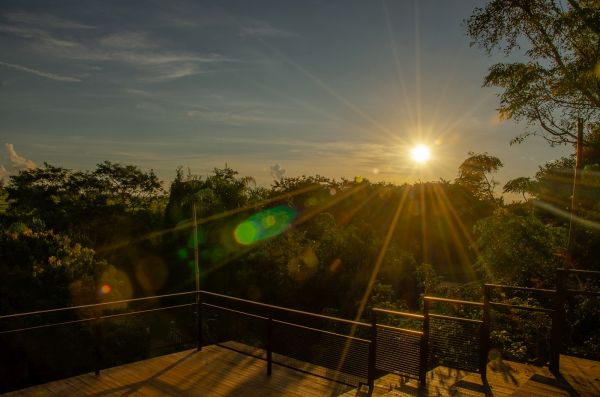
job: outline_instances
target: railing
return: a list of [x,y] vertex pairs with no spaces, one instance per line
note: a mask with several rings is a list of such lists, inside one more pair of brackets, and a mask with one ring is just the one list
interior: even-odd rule
[[[37,311],[0,316],[0,345],[3,355],[10,349],[15,357],[26,360],[28,351],[22,350],[23,359],[18,348],[31,345],[35,337],[55,342],[47,333],[53,330],[68,328],[59,338],[65,345],[52,347],[57,355],[70,347],[85,365],[62,372],[63,377],[93,370],[98,374],[101,369],[132,359],[117,357],[119,339],[114,334],[124,327],[118,322],[136,316],[152,315],[155,320],[152,326],[136,325],[136,330],[146,331],[146,348],[161,349],[175,346],[200,348],[209,344],[214,344],[267,361],[267,375],[271,374],[275,364],[354,386],[366,383],[372,391],[376,377],[389,373],[418,380],[421,388],[425,388],[427,371],[439,365],[480,373],[484,382],[490,346],[490,329],[493,324],[492,312],[521,311],[538,313],[551,316],[550,369],[557,372],[563,345],[567,298],[575,296],[600,297],[600,292],[584,289],[569,288],[569,276],[600,278],[600,272],[558,269],[555,290],[485,284],[483,302],[478,302],[425,296],[423,314],[417,314],[377,308],[372,309],[370,323],[345,319],[262,303],[205,291],[196,291]],[[535,295],[545,304],[531,305],[504,303],[493,292]],[[170,344],[157,344],[150,328],[167,332]],[[7,391],[8,370],[0,378],[0,391]],[[11,388],[22,386],[23,381],[12,379]],[[141,351],[133,360],[146,358],[149,353]],[[154,317],[173,312],[180,312],[165,319]],[[435,311],[438,306],[445,306],[444,315]],[[35,363],[25,363],[30,367],[35,369]],[[74,345],[66,342],[78,340]]]
[[[470,301],[424,296],[424,313],[429,318],[428,353],[428,368],[433,368],[440,365],[468,371],[479,372],[485,381],[486,376],[488,344],[489,340],[489,330],[483,303]],[[433,313],[432,309],[434,304],[449,306],[453,307],[455,312],[452,316]],[[474,311],[483,313],[477,313],[482,319],[473,319]],[[470,310],[458,309],[465,307]]]
[[[164,352],[180,346],[192,346],[195,341],[192,324],[194,303],[189,303],[190,298],[194,296],[194,291],[156,296],[27,312],[0,316],[0,349],[5,366],[0,375],[0,392],[28,385],[33,377],[39,382],[91,371],[98,374],[101,369],[144,358],[156,352]],[[126,356],[122,350],[127,350]]]
[[204,291],[201,294],[203,338],[203,344],[216,344],[267,361],[267,374],[271,374],[273,363],[351,385],[369,383],[369,354],[371,341],[367,336],[371,325],[366,323],[276,306]]
[[[428,331],[429,325],[427,316],[392,310],[373,308],[371,320],[372,339],[369,365],[370,380],[369,387],[373,388],[375,378],[382,373],[393,373],[408,378],[417,379],[422,390],[426,385],[428,337]],[[420,323],[420,330],[401,327],[397,324],[391,325],[381,324],[377,321],[385,316],[394,319],[394,323],[398,323],[397,319],[408,319],[410,323]]]

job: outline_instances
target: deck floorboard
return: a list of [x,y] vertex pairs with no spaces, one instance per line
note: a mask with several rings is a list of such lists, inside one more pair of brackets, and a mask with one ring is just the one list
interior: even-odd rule
[[[102,370],[99,376],[89,373],[12,392],[5,395],[10,397],[71,396],[75,395],[100,397],[109,396],[212,396],[216,397],[235,396],[279,396],[306,397],[341,396],[345,397],[366,396],[364,392],[339,383],[274,364],[271,378],[266,376],[266,362],[219,346],[206,346],[199,352],[188,350]],[[561,379],[556,379],[547,369],[519,363],[495,361],[488,365],[488,386],[483,384],[478,374],[438,367],[428,373],[427,395],[434,396],[580,396],[600,396],[600,362],[565,356],[561,356]],[[395,375],[387,375],[377,380],[373,396],[416,396],[418,392],[416,380],[406,381]],[[315,366],[310,366],[310,370],[319,370]]]

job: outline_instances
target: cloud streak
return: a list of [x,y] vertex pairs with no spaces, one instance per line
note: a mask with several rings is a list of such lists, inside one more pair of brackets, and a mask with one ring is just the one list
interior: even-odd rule
[[19,65],[14,64],[0,61],[0,65],[3,66],[24,72],[25,72],[49,79],[57,81],[70,82],[81,82],[81,80],[77,78],[73,77],[59,75],[52,73],[30,68]]
[[93,29],[94,27],[71,20],[48,14],[38,14],[22,11],[17,11],[15,12],[11,12],[3,13],[2,16],[6,19],[14,23],[29,24],[50,28],[61,29]]
[[[0,31],[27,41],[32,50],[45,55],[81,61],[112,62],[124,64],[136,69],[136,79],[149,82],[169,81],[203,73],[205,65],[212,63],[231,62],[232,59],[213,53],[201,53],[176,50],[145,32],[135,31],[123,31],[100,35],[94,27],[46,14],[40,15],[28,13],[3,14],[4,23],[0,23]],[[48,73],[14,64],[2,63],[2,65],[56,80],[72,82],[80,81],[79,79]],[[64,31],[68,29],[87,29],[91,32],[74,40],[72,35],[65,36]]]
[[283,38],[287,38],[296,36],[296,34],[288,31],[276,28],[266,22],[257,20],[253,20],[250,24],[242,27],[240,32],[240,36],[245,37],[260,37]]
[[14,144],[6,143],[5,146],[9,159],[9,163],[4,165],[0,163],[0,180],[2,180],[9,176],[17,174],[21,171],[37,168],[37,165],[32,161],[24,157],[17,154],[14,148]]

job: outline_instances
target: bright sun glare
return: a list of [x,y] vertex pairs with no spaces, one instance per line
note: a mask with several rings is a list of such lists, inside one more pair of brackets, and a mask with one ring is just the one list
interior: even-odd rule
[[429,147],[424,145],[416,145],[411,151],[411,156],[414,161],[420,164],[422,164],[428,161],[431,157],[431,153]]

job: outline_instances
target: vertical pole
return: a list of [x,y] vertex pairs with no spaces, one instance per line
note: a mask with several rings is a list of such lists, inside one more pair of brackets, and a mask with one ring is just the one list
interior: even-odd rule
[[483,384],[487,383],[487,364],[490,346],[489,345],[491,322],[490,302],[491,288],[488,284],[484,284],[483,305],[483,317],[482,315],[483,322],[481,326],[480,347],[480,371]]
[[199,268],[199,259],[198,236],[197,225],[196,204],[192,203],[193,214],[194,234],[194,252],[195,274],[195,285],[196,291],[200,291]]
[[554,297],[554,310],[552,319],[550,363],[549,364],[551,372],[557,376],[560,372],[560,354],[562,350],[562,344],[564,329],[565,317],[566,283],[569,273],[568,269],[557,269],[556,276],[556,289]]
[[95,375],[99,375],[101,369],[103,365],[102,348],[102,342],[103,338],[102,331],[102,321],[100,313],[98,312],[94,321],[94,348],[96,359],[96,364]]
[[201,294],[199,290],[197,290],[196,293],[196,311],[197,315],[196,317],[197,325],[196,323],[197,333],[196,350],[199,351],[202,349],[202,309]]
[[429,317],[430,306],[430,302],[425,296],[423,299],[423,332],[421,342],[420,352],[419,373],[419,389],[422,395],[426,388],[426,377],[428,369],[429,343],[430,324]]
[[368,379],[369,395],[373,394],[374,389],[376,366],[376,350],[377,328],[377,313],[371,308],[371,319],[370,338],[368,364]]
[[576,155],[576,162],[574,172],[571,207],[570,212],[570,217],[568,237],[568,245],[567,249],[568,261],[568,266],[572,267],[572,248],[574,237],[574,232],[575,226],[573,221],[576,214],[577,201],[576,196],[577,187],[581,178],[581,169],[583,165],[582,161],[583,159],[583,120],[578,117],[577,124],[577,132]]
[[267,325],[267,341],[266,345],[267,363],[267,376],[271,376],[272,372],[272,366],[273,332],[273,320],[272,315],[273,314],[269,313]]

